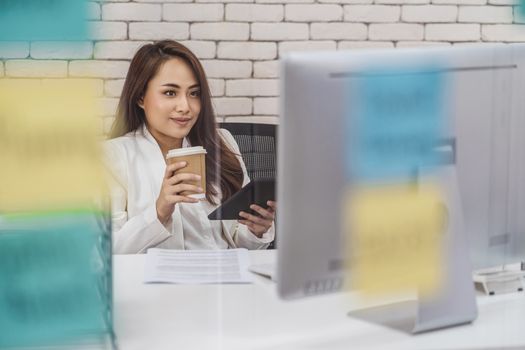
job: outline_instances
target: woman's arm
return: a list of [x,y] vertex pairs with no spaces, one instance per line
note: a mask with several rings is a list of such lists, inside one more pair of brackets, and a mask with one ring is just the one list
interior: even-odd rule
[[171,236],[173,234],[168,230],[171,226],[171,220],[164,225],[158,220],[156,206],[154,202],[137,215],[129,218],[128,211],[128,186],[133,185],[128,183],[128,164],[127,155],[123,146],[112,140],[105,143],[105,163],[108,170],[108,180],[110,188],[112,219],[112,223],[113,253],[120,254],[144,253],[147,248],[157,245]]

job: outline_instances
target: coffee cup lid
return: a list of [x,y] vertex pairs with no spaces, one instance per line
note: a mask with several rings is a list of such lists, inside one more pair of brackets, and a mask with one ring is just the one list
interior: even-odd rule
[[171,158],[175,157],[191,155],[196,154],[205,154],[207,153],[205,149],[201,146],[196,146],[194,147],[190,147],[174,149],[168,151],[166,158]]

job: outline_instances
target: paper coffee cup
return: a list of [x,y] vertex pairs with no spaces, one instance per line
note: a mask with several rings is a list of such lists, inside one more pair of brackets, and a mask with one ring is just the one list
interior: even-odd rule
[[198,199],[204,199],[206,191],[206,174],[205,159],[206,151],[201,145],[196,147],[189,147],[169,150],[166,157],[168,164],[185,161],[187,166],[176,171],[175,174],[182,173],[190,173],[200,175],[202,179],[199,181],[182,181],[185,183],[195,185],[201,187],[204,192],[202,193],[197,193],[188,191],[184,191],[179,194]]

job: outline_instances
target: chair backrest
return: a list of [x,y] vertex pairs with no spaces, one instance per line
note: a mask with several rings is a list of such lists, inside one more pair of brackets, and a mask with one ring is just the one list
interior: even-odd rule
[[219,123],[219,127],[226,129],[232,134],[239,146],[242,157],[246,165],[249,177],[252,179],[259,178],[275,178],[276,174],[276,149],[277,145],[276,134],[276,125],[268,124],[238,123]]
[[[247,169],[250,179],[261,178],[276,178],[276,167],[277,161],[276,157],[277,143],[277,125],[269,124],[239,123],[219,123],[219,127],[226,129],[230,132],[237,142]],[[276,249],[275,239],[267,249]]]

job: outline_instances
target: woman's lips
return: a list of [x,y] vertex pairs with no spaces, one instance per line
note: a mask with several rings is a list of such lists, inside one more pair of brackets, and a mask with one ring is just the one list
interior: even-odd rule
[[169,118],[177,124],[181,126],[185,126],[188,125],[191,120],[191,118]]

